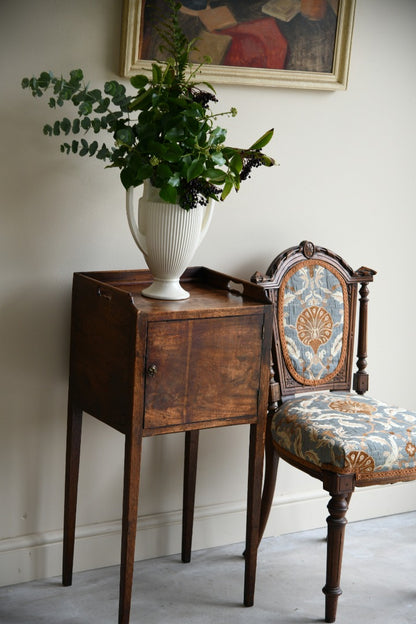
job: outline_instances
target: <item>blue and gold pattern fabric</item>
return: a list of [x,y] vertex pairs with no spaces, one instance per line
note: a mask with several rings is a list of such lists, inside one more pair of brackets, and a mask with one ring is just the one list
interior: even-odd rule
[[357,483],[378,479],[385,480],[399,476],[413,478],[416,474],[416,412],[390,406],[377,400],[352,393],[318,392],[289,399],[281,405],[275,414],[272,425],[272,435],[278,450],[284,451],[283,455],[299,458],[304,464],[343,473],[355,473]]
[[280,341],[286,366],[293,378],[300,383],[313,386],[327,382],[334,378],[344,364],[348,334],[348,296],[344,281],[336,269],[324,261],[314,260],[306,260],[288,271],[283,280],[279,293],[278,312]]

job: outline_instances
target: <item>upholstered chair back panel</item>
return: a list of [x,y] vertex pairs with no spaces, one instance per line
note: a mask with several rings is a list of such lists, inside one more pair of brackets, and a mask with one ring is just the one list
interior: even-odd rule
[[342,370],[345,361],[349,327],[349,305],[347,288],[342,276],[333,266],[322,260],[310,259],[296,264],[283,278],[279,293],[278,304],[278,329],[285,365],[291,376],[299,383],[309,386],[316,386],[330,382]]

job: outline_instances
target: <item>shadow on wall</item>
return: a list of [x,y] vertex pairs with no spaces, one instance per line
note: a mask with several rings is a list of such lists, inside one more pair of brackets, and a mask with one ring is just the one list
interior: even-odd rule
[[[3,298],[0,313],[0,374],[2,379],[0,401],[0,453],[3,468],[0,475],[0,489],[7,494],[7,502],[0,511],[1,538],[34,533],[45,526],[45,517],[59,494],[59,484],[63,475],[63,455],[65,444],[66,392],[67,378],[69,311],[69,292],[60,285],[35,285],[19,283]],[[52,524],[54,514],[49,514]]]
[[53,380],[59,383],[66,382],[68,373],[70,310],[70,284],[51,284],[44,281],[36,285],[21,281],[13,287],[8,297],[3,298],[1,310],[0,335],[1,350],[0,355],[0,370],[3,370],[3,380],[7,379],[10,384],[17,383],[24,393],[25,383],[32,387],[35,382],[40,388],[43,384]]

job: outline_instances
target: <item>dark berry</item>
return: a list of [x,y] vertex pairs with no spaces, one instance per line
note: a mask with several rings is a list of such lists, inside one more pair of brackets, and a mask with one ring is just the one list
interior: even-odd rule
[[210,102],[219,102],[214,94],[201,90],[195,87],[193,87],[189,92],[192,99],[206,109]]
[[199,177],[188,182],[186,180],[182,179],[178,189],[179,203],[184,210],[189,210],[195,208],[199,205],[206,206],[210,197],[215,197],[220,193],[220,189],[219,189],[209,182]]
[[250,155],[250,156],[243,158],[243,167],[240,173],[240,180],[242,181],[247,179],[251,177],[250,174],[252,169],[261,166],[263,163],[262,159],[255,155]]

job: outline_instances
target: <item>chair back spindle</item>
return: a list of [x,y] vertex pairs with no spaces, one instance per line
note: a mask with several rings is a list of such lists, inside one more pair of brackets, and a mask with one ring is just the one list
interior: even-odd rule
[[368,381],[368,374],[366,370],[367,362],[367,329],[368,307],[368,293],[369,295],[368,281],[371,281],[372,277],[375,273],[374,271],[365,267],[362,267],[356,272],[366,277],[366,281],[362,281],[359,293],[359,326],[357,352],[357,372],[354,373],[353,388],[358,394],[362,395],[367,391],[369,386]]

